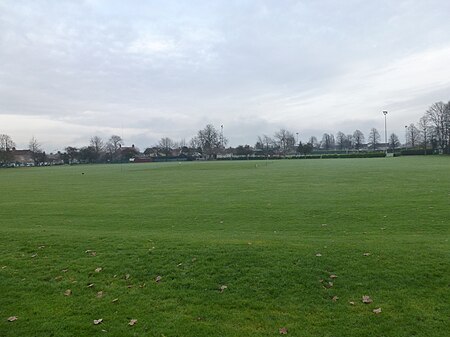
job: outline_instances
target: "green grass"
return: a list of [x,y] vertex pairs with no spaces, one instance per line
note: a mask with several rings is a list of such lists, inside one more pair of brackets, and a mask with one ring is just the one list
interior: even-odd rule
[[[278,336],[280,327],[286,327],[290,336],[449,336],[450,243],[450,157],[425,157],[329,160],[287,160],[271,162],[231,162],[167,163],[8,169],[0,170],[0,336]],[[334,274],[338,276],[329,290],[322,285]],[[374,301],[370,304],[361,303],[362,295],[369,295]],[[8,316],[18,316],[17,322],[7,322]],[[103,324],[93,325],[93,319],[103,318]],[[136,326],[127,326],[130,319],[138,319]],[[372,309],[382,307],[382,314],[373,314]],[[72,289],[72,296],[63,296],[67,289]],[[103,297],[96,298],[97,291],[104,291]],[[222,292],[218,289],[223,285],[228,287]],[[162,282],[154,282],[159,274]]]

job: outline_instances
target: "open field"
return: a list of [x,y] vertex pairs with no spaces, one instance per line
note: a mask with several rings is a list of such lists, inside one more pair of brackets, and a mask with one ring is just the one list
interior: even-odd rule
[[[198,162],[32,168],[0,170],[0,336],[278,336],[280,328],[286,327],[290,336],[449,336],[450,300],[450,157],[410,157],[401,158],[273,161],[269,162]],[[373,303],[362,304],[362,295],[369,295]],[[136,326],[128,326],[130,319],[138,319]],[[94,325],[93,319],[103,318],[102,324]],[[11,315],[19,318],[13,322],[6,321]],[[383,310],[378,315],[372,311],[377,307]],[[63,295],[70,288],[71,296]]]

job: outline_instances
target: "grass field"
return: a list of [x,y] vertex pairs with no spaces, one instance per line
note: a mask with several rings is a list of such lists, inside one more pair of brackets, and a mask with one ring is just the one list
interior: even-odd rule
[[[199,162],[0,169],[0,336],[276,336],[286,327],[288,335],[304,337],[313,336],[449,336],[450,298],[450,156],[371,159],[287,160],[270,162]],[[372,303],[361,303],[364,295],[370,296]],[[102,324],[94,325],[93,320],[102,318]],[[17,321],[7,322],[10,316],[17,316]],[[138,319],[135,325],[129,326],[130,319]],[[372,311],[382,309],[378,315]]]

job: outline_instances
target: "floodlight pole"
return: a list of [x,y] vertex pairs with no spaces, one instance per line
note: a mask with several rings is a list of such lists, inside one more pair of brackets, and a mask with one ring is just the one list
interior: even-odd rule
[[405,125],[405,152],[407,149],[407,125]]
[[385,132],[385,136],[386,156],[388,151],[387,132],[387,117],[388,111],[384,110],[383,112],[384,116],[384,124]]

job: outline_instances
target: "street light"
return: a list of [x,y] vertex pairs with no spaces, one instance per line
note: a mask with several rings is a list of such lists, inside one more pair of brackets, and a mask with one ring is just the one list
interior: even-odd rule
[[297,140],[297,145],[299,145],[299,137],[298,139],[299,132],[296,132]]
[[405,125],[405,152],[407,149],[407,139],[408,137],[407,138],[408,133],[407,132],[407,127],[409,126]]
[[387,154],[388,149],[387,134],[387,126],[386,117],[388,113],[388,111],[384,110],[383,112],[384,116],[385,132],[385,140],[386,152],[386,156]]

